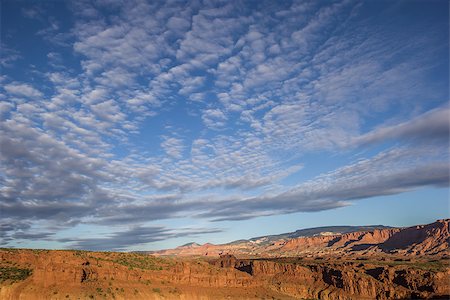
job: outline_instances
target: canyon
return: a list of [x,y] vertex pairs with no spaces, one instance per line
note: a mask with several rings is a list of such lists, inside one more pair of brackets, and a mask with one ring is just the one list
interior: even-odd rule
[[448,299],[450,294],[449,239],[449,220],[440,220],[434,223],[404,228],[383,228],[339,233],[321,230],[309,236],[287,237],[263,237],[255,240],[234,242],[222,245],[207,245],[190,244],[174,249],[147,253],[95,252],[72,250],[0,249],[0,299],[331,299]]

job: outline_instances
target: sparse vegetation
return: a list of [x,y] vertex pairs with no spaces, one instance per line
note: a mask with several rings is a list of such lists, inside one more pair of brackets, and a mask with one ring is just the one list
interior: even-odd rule
[[0,268],[0,283],[2,283],[6,281],[11,281],[13,282],[25,280],[27,278],[32,274],[32,270],[31,269],[27,269],[14,267],[9,267],[3,266],[1,267]]
[[177,287],[174,288],[169,290],[169,293],[177,295],[181,294],[181,293]]
[[115,255],[110,255],[110,258],[89,257],[98,260],[108,261],[119,264],[128,267],[129,270],[133,270],[135,268],[149,270],[162,270],[173,264],[172,262],[164,259],[158,258],[148,255],[143,254],[127,253],[118,253]]
[[87,254],[87,251],[79,250],[74,250],[73,255],[76,256],[84,258],[86,258]]
[[[363,266],[365,265],[384,266],[394,267],[399,266],[404,266],[409,267],[415,269],[419,269],[434,272],[442,271],[445,270],[446,266],[445,262],[440,260],[425,260],[421,259],[417,260],[407,260],[403,259],[401,260],[393,258],[389,259],[384,258],[382,259],[373,259],[366,258],[362,261],[361,258],[356,258],[354,259],[341,259],[337,261],[334,261],[334,263],[352,263]],[[284,258],[268,259],[270,260],[279,263],[296,264],[304,266],[313,265],[324,265],[323,259],[318,260],[317,258],[311,259],[299,259],[295,257],[288,257]]]
[[4,247],[0,248],[0,251],[15,252],[19,251],[20,250],[22,249],[12,248],[2,248]]
[[[418,261],[410,260],[412,261],[404,260],[375,260],[372,259],[364,261],[364,265],[387,266],[391,267],[400,266],[406,266],[415,269],[419,269],[428,271],[432,272],[436,272],[445,270],[446,266],[442,261],[438,261],[416,260]],[[353,262],[357,262],[356,260]]]

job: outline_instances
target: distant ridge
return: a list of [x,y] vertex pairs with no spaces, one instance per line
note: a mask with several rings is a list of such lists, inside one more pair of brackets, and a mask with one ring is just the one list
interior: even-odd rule
[[186,247],[184,248],[189,247],[197,247],[201,246],[201,245],[195,242],[189,242],[191,243],[187,243],[179,247]]
[[398,228],[380,225],[362,226],[330,226],[302,229],[292,232],[275,235],[270,235],[238,240],[229,243],[216,245],[208,243],[201,245],[193,242],[171,249],[152,252],[152,254],[166,256],[219,256],[223,254],[231,254],[242,257],[275,257],[298,256],[321,256],[330,254],[353,255],[370,255],[378,253],[393,253],[405,255],[448,255],[450,235],[449,224],[449,218],[425,225],[420,225],[404,228]]
[[243,239],[236,241],[231,242],[227,244],[249,241],[255,241],[263,239],[267,239],[269,241],[273,241],[283,239],[289,239],[301,237],[310,237],[316,235],[320,235],[321,233],[328,232],[336,234],[343,234],[352,232],[363,231],[369,231],[377,229],[385,229],[394,228],[389,226],[379,225],[371,225],[369,226],[328,226],[300,229],[293,232],[284,233],[280,234],[263,236],[251,238],[247,240]]

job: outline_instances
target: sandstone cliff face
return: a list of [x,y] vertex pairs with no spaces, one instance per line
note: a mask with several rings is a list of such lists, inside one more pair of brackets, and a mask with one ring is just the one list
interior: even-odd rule
[[439,220],[433,224],[422,225],[406,228],[391,237],[378,247],[388,252],[395,250],[408,254],[414,254],[418,255],[429,254],[435,254],[447,252],[448,254],[450,237],[450,221],[448,220]]
[[388,266],[376,266],[352,262],[342,263],[332,263],[324,262],[320,264],[308,262],[301,262],[297,259],[293,259],[289,262],[285,260],[241,260],[228,256],[223,256],[213,263],[217,266],[228,266],[233,263],[237,269],[252,275],[255,280],[262,282],[279,292],[298,298],[331,299],[399,299],[416,298],[425,299],[436,296],[450,295],[450,288],[445,279],[449,278],[450,272],[448,268],[436,272],[403,266],[392,267]]
[[355,245],[363,245],[361,244],[370,245],[374,245],[378,244],[383,243],[401,230],[396,228],[394,229],[388,229],[376,230],[369,232],[358,232],[346,234],[339,237],[337,237],[336,241],[328,245],[336,248],[354,248]]
[[304,237],[292,239],[286,242],[280,249],[282,251],[293,251],[291,250],[307,251],[316,250],[324,248],[328,246],[330,242],[334,240],[337,236],[318,236],[316,237]]
[[[20,282],[0,282],[0,299],[66,299],[66,295],[71,299],[107,298],[124,299],[183,299],[187,294],[191,295],[186,299],[195,299],[198,295],[193,291],[186,291],[183,297],[178,288],[182,287],[215,288],[244,288],[260,286],[249,274],[235,269],[224,269],[216,268],[203,261],[190,261],[158,260],[146,255],[103,253],[96,253],[72,251],[64,251],[0,250],[0,260],[2,266],[11,266],[32,269],[32,276]],[[142,262],[139,266],[135,261]],[[166,290],[166,296],[161,295]]]
[[355,251],[368,249],[372,246],[376,246],[385,242],[393,236],[401,231],[400,229],[387,229],[377,230],[379,229],[369,232],[354,232],[340,235],[330,236],[302,237],[290,240],[283,245],[279,250],[281,253],[285,251],[289,253],[296,252],[299,254],[323,250],[326,251],[344,251],[348,250]]

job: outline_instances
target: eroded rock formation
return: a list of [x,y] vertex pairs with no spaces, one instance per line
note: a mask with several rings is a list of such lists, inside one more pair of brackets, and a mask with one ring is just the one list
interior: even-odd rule
[[[266,298],[287,299],[426,299],[450,297],[449,238],[449,220],[441,220],[432,224],[400,229],[386,229],[348,233],[339,235],[323,235],[301,238],[254,247],[251,251],[270,251],[271,255],[251,256],[238,244],[228,245],[232,248],[221,248],[210,244],[202,246],[193,244],[183,247],[191,251],[200,249],[200,256],[185,258],[159,257],[145,254],[101,252],[0,249],[1,272],[0,299],[132,299],[257,299]],[[232,253],[247,253],[238,257]]]

